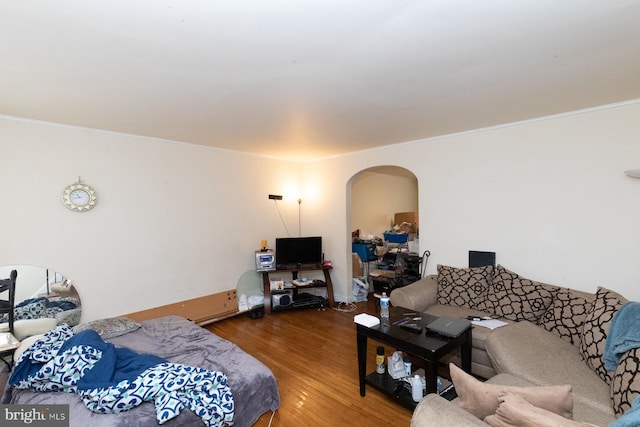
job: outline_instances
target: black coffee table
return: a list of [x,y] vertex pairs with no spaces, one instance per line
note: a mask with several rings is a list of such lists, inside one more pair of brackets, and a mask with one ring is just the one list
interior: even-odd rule
[[[433,393],[437,392],[437,374],[438,362],[442,357],[459,348],[462,369],[470,374],[471,366],[472,328],[470,328],[455,338],[449,338],[427,331],[425,326],[438,318],[423,313],[413,316],[403,314],[415,312],[401,307],[391,307],[390,312],[390,326],[378,325],[370,328],[356,323],[358,363],[360,395],[365,397],[365,388],[368,384],[386,393],[411,409],[416,405],[408,393],[399,393],[398,380],[394,380],[387,372],[379,374],[374,371],[370,375],[366,375],[367,348],[368,337],[412,356],[422,359],[425,363],[426,393]],[[421,317],[421,320],[413,321],[423,327],[421,334],[413,333],[393,324],[393,323],[407,317]]]

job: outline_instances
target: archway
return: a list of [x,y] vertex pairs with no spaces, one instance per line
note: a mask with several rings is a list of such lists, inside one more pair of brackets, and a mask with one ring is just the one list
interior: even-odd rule
[[[411,212],[419,213],[418,180],[414,173],[405,168],[391,165],[381,165],[362,170],[352,176],[347,183],[346,193],[347,197],[347,227],[348,241],[352,241],[352,234],[357,231],[365,238],[371,236],[382,237],[384,232],[390,230],[394,225],[394,213]],[[347,264],[350,278],[353,276],[352,258],[349,258]],[[419,253],[417,239],[411,241],[411,250]]]

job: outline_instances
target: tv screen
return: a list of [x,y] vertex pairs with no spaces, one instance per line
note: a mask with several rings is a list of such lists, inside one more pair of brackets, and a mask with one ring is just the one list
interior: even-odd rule
[[298,237],[294,238],[276,238],[276,246],[275,250],[276,264],[276,268],[281,269],[285,269],[307,267],[316,267],[322,265],[323,260],[322,241],[322,237]]

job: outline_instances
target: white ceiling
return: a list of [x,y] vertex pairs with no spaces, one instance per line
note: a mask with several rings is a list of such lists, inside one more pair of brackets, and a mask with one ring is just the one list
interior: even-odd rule
[[0,114],[232,149],[300,161],[640,98],[640,0],[245,0],[36,0],[28,1],[0,0]]

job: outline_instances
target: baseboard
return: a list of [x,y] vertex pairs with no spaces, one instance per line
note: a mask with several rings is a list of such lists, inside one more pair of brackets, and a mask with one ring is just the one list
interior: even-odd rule
[[239,313],[236,291],[232,290],[218,293],[153,308],[123,315],[136,321],[141,321],[171,315],[176,315],[184,317],[200,325],[208,324]]

